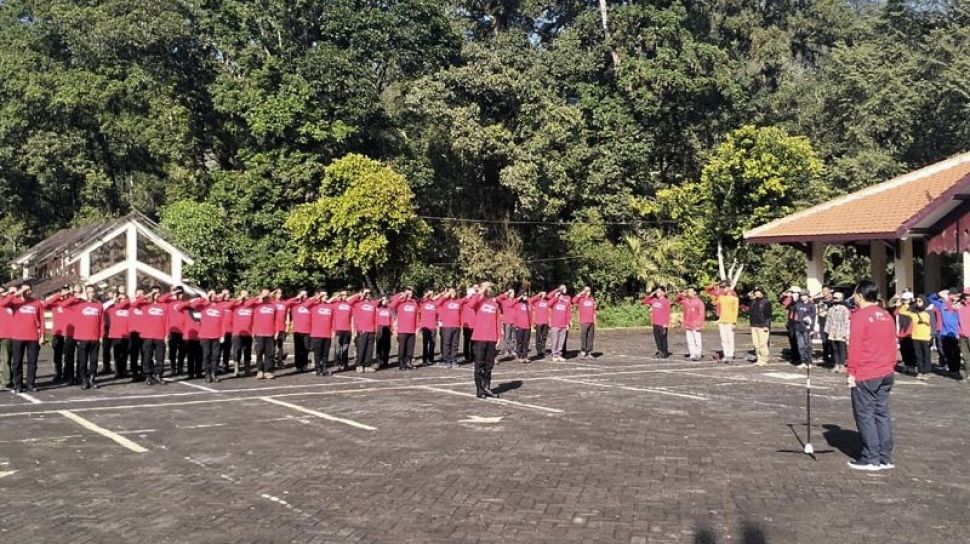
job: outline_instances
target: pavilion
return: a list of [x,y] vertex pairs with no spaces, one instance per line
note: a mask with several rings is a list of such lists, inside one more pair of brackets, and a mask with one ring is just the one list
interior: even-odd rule
[[[824,282],[826,247],[830,245],[852,245],[867,251],[870,258],[871,276],[884,293],[901,293],[905,288],[928,293],[942,288],[943,259],[962,254],[963,286],[970,287],[970,152],[940,162],[820,204],[745,232],[744,239],[751,244],[784,244],[801,248],[805,255],[806,287],[810,293],[817,293]],[[887,282],[891,266],[892,290]]]

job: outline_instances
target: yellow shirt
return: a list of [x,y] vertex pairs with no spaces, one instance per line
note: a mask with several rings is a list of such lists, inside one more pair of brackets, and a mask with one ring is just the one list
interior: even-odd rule
[[717,303],[719,310],[719,323],[732,324],[736,324],[738,319],[739,307],[739,300],[737,296],[731,295],[722,295],[718,297]]
[[930,341],[932,337],[930,323],[930,316],[928,312],[924,311],[917,313],[905,308],[900,308],[899,313],[908,317],[912,320],[912,339],[915,341]]

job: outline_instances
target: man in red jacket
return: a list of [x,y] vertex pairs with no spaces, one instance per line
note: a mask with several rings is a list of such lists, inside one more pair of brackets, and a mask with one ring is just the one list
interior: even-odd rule
[[581,358],[585,359],[592,357],[594,342],[596,319],[596,302],[591,293],[591,288],[587,286],[575,297],[574,302],[578,309],[580,325],[581,351]]
[[863,281],[858,284],[853,296],[857,309],[850,317],[849,347],[846,367],[848,385],[851,389],[852,408],[862,443],[860,459],[847,463],[852,469],[867,471],[887,470],[894,468],[891,457],[893,446],[892,422],[889,407],[889,397],[893,385],[896,360],[896,340],[895,321],[891,315],[878,306],[880,291],[872,281]]
[[296,298],[290,300],[289,308],[290,320],[293,335],[294,353],[294,360],[297,371],[301,373],[306,371],[308,366],[311,343],[310,337],[311,327],[311,310],[319,301],[314,298],[309,298],[306,290],[299,292]]
[[[27,284],[22,284],[14,293],[9,293],[0,300],[0,308],[9,308],[14,312],[10,321],[10,328],[9,335],[11,340],[12,362],[12,381],[13,391],[18,394],[25,391],[34,392],[37,369],[37,362],[40,344],[44,342],[44,308],[43,303],[33,297],[31,287]],[[23,364],[25,357],[27,362],[26,387],[24,381]]]
[[422,336],[422,363],[424,367],[435,363],[435,341],[437,333],[437,316],[439,303],[443,297],[440,295],[436,296],[432,290],[427,290],[420,302],[419,307],[419,324]]
[[135,301],[145,298],[145,288],[140,288],[136,290],[134,298],[129,300],[129,363],[132,374],[132,383],[137,382],[145,379],[140,359],[143,348],[143,343],[141,337],[141,326],[144,316],[144,311],[142,307],[135,304]]
[[[123,379],[128,377],[128,372],[130,324],[130,317],[129,300],[123,288],[119,288],[105,311],[106,319],[109,323],[107,341],[110,345],[111,353],[114,360],[117,379]],[[134,374],[134,367],[131,372]]]
[[511,321],[514,325],[514,329],[515,339],[514,343],[516,350],[515,356],[518,362],[524,364],[529,363],[528,357],[532,324],[532,308],[528,294],[523,291],[516,300],[515,298],[515,303],[511,308],[511,315],[506,315],[506,320]]
[[495,361],[497,344],[502,338],[501,306],[492,295],[492,288],[490,283],[486,282],[481,285],[481,293],[472,297],[471,305],[476,311],[472,337],[475,366],[476,397],[482,399],[499,396],[490,389],[491,375]]
[[457,298],[455,288],[448,288],[438,306],[438,316],[441,323],[442,357],[444,364],[449,368],[456,368],[458,364],[458,356],[461,328],[461,316],[464,299]]
[[541,359],[545,358],[547,351],[550,317],[550,309],[551,303],[545,292],[541,292],[531,298],[530,303],[533,312],[533,316],[535,324],[537,358]]
[[476,316],[475,310],[467,303],[471,298],[479,293],[480,286],[476,284],[466,289],[466,297],[462,300],[466,301],[461,312],[461,317],[463,344],[462,350],[464,361],[468,363],[473,361],[472,342],[473,327]]
[[77,344],[76,350],[77,360],[76,368],[84,389],[99,388],[95,380],[97,373],[99,351],[103,328],[103,305],[97,298],[97,294],[94,286],[88,285],[85,289],[85,294],[83,300],[74,305],[75,319],[74,338]]
[[671,310],[671,304],[664,287],[659,287],[643,298],[642,303],[650,308],[651,320],[653,328],[653,335],[656,347],[655,357],[663,359],[669,358],[671,354],[668,348],[668,334]]
[[258,298],[259,304],[254,308],[253,321],[253,337],[257,368],[257,379],[274,379],[275,351],[277,331],[277,306],[275,301],[271,299],[271,295],[269,289],[262,289]]
[[310,344],[314,357],[315,375],[322,377],[331,375],[328,366],[333,334],[334,306],[333,302],[337,299],[336,295],[328,299],[327,291],[321,291],[315,295],[310,317]]
[[571,325],[572,313],[572,299],[567,293],[566,286],[562,285],[550,294],[551,304],[551,338],[552,362],[564,362],[569,329]]
[[142,342],[142,367],[146,385],[164,385],[162,378],[164,370],[165,351],[166,347],[165,343],[168,336],[168,315],[170,307],[168,301],[169,295],[160,295],[160,287],[154,286],[145,298],[138,298],[133,303],[133,307],[140,308],[143,314],[140,320],[140,331]]
[[168,352],[172,376],[183,374],[186,358],[185,321],[186,316],[183,308],[184,304],[184,290],[180,285],[172,288],[171,292],[159,299],[169,304],[168,317],[168,326],[169,330],[168,341]]
[[225,340],[224,333],[224,319],[227,306],[223,302],[220,295],[216,295],[214,291],[210,291],[189,303],[189,310],[199,313],[198,340],[200,344],[202,372],[206,383],[219,382],[219,371],[222,344]]
[[228,307],[232,314],[232,357],[235,377],[240,376],[240,365],[243,364],[243,376],[249,376],[252,359],[252,349],[253,345],[252,330],[255,306],[261,302],[255,298],[250,298],[248,290],[242,290],[238,299],[232,302]]
[[[0,390],[13,388],[11,362],[12,364],[12,341],[10,336],[12,327],[13,309],[9,307],[0,307]],[[16,295],[18,287],[10,287],[6,292],[0,291],[0,298]]]
[[333,316],[333,326],[335,333],[335,361],[341,370],[347,370],[349,363],[349,355],[352,332],[353,305],[359,296],[359,293],[348,297],[346,291],[341,291],[332,306]]
[[415,349],[415,336],[419,319],[419,304],[413,299],[413,290],[409,288],[391,298],[390,306],[396,313],[398,348],[399,370],[403,371],[413,369],[412,363]]
[[357,372],[371,371],[374,354],[374,349],[376,326],[376,314],[377,304],[371,297],[369,289],[364,289],[359,295],[359,299],[353,303],[353,320],[356,337],[355,350],[355,364]]
[[[47,298],[44,302],[46,308],[50,308],[52,314],[51,345],[53,352],[53,360],[55,371],[54,383],[60,383],[65,380],[64,364],[65,332],[70,310],[64,305],[73,298],[70,286],[64,286],[60,291]],[[4,337],[3,331],[4,325],[0,322],[0,338]],[[6,312],[0,312],[0,320],[4,319],[7,314]],[[73,369],[73,360],[68,365]],[[73,370],[71,371],[71,380],[73,377]]]

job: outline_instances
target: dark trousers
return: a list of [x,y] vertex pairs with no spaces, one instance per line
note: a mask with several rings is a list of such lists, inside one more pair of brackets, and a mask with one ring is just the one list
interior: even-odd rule
[[535,341],[537,356],[541,358],[545,356],[546,352],[549,332],[549,324],[537,324],[535,327],[536,336]]
[[196,339],[192,339],[185,342],[185,348],[187,364],[187,370],[189,378],[203,378],[203,357],[201,340]]
[[659,325],[653,325],[653,335],[656,347],[661,356],[665,357],[669,355],[668,342],[668,327]]
[[859,461],[864,464],[885,464],[890,463],[893,446],[892,425],[889,407],[889,398],[895,377],[891,374],[885,377],[859,382],[851,389],[851,396],[853,412],[862,443],[862,450]]
[[595,323],[586,323],[581,325],[581,353],[589,354],[593,351],[595,332]]
[[442,358],[446,364],[456,364],[457,362],[460,339],[460,329],[455,327],[445,327],[441,329],[442,343]]
[[5,339],[0,339],[0,386],[11,388],[13,387],[12,362],[12,340],[3,338]]
[[491,375],[496,356],[496,343],[487,341],[474,341],[472,347],[474,358],[474,376],[477,394],[482,395],[486,389],[490,389]]
[[515,337],[516,357],[519,359],[527,359],[528,357],[531,334],[531,328],[525,328],[515,327]]
[[913,342],[914,356],[916,368],[919,374],[927,374],[931,372],[932,368],[930,354],[930,341],[924,341],[914,340]]
[[202,365],[203,372],[207,378],[215,378],[219,373],[219,368],[221,356],[223,351],[222,346],[223,342],[220,342],[220,339],[201,339]]
[[61,334],[51,336],[51,343],[53,354],[53,361],[55,372],[55,380],[59,381],[64,378],[64,351],[65,337]]
[[221,372],[228,372],[230,362],[232,353],[233,339],[231,333],[225,333],[223,336],[223,341],[220,348],[221,354]]
[[820,337],[822,342],[823,352],[823,362],[829,365],[833,364],[832,344],[828,337],[828,334],[824,332],[824,327],[825,325],[824,320],[820,320],[819,325],[820,331]]
[[356,337],[355,351],[355,365],[359,367],[360,366],[370,364],[373,358],[375,332],[359,332]]
[[76,383],[80,383],[80,379],[76,375],[75,370],[76,348],[76,342],[72,336],[65,336],[64,341],[64,379]]
[[332,340],[328,337],[324,338],[311,338],[311,347],[314,358],[315,370],[318,375],[325,373],[329,360],[329,354],[331,347]]
[[279,332],[275,337],[274,346],[275,344],[274,363],[276,368],[283,368],[286,354],[284,347],[286,332]]
[[181,374],[184,369],[184,365],[186,356],[185,347],[185,341],[182,333],[178,332],[170,332],[168,340],[168,350],[171,372],[172,375]]
[[238,365],[241,364],[244,366],[244,372],[248,374],[249,372],[252,360],[252,354],[253,340],[252,336],[245,335],[233,336],[232,347],[232,358]]
[[[834,365],[845,365],[847,358],[847,343],[843,340],[841,341],[831,340],[832,358]],[[929,345],[927,342],[927,350]]]
[[944,352],[946,365],[950,373],[959,373],[961,366],[959,342],[958,338],[955,336],[942,336],[942,345]]
[[115,366],[116,376],[121,377],[127,374],[129,351],[129,339],[127,338],[110,339],[110,347]]
[[376,339],[376,351],[378,361],[381,367],[385,367],[389,364],[391,345],[391,340],[392,332],[390,327],[386,326],[379,326],[378,329]]
[[413,359],[415,348],[415,333],[400,333],[398,336],[398,348],[399,368],[404,368],[411,364]]
[[903,365],[907,367],[914,367],[916,364],[914,347],[914,343],[911,337],[901,337],[899,340],[899,349]]
[[310,341],[310,337],[308,333],[294,333],[293,335],[295,367],[301,371],[305,370],[308,365],[309,359]]
[[335,360],[338,365],[345,368],[349,363],[349,349],[351,341],[351,331],[337,331],[335,336],[336,340]]
[[112,372],[112,343],[105,334],[102,339],[101,344],[101,354],[103,370],[106,374]]
[[800,362],[800,355],[797,330],[797,323],[789,320],[786,324],[786,332],[787,332],[790,349],[790,358],[791,362],[796,364]]
[[[26,372],[26,387],[33,387],[36,380],[38,355],[40,347],[38,341],[32,341],[12,340],[11,347],[11,353],[12,381],[15,388],[23,389],[25,380],[23,367],[25,359],[27,367]],[[95,355],[95,365],[96,363],[96,353]]]
[[276,345],[274,336],[255,336],[253,339],[257,370],[263,372],[272,372],[275,364],[275,347]]
[[797,358],[798,362],[806,364],[811,364],[812,360],[812,347],[810,331],[806,330],[795,330],[797,353]]
[[469,327],[463,327],[462,330],[463,345],[462,352],[465,362],[473,362],[474,356],[472,349],[472,342],[471,337],[473,333],[473,329]]
[[142,348],[142,368],[143,374],[147,377],[155,376],[160,378],[163,373],[165,354],[165,341],[162,339],[157,339],[141,338]]
[[435,343],[435,329],[421,328],[422,340],[422,362],[426,365],[430,363],[434,363]]
[[515,354],[517,351],[515,343],[515,326],[510,323],[503,323],[503,339],[502,354]]
[[133,376],[140,376],[142,373],[142,369],[138,362],[142,351],[142,340],[139,332],[130,332],[128,340],[129,362],[131,372]]
[[76,361],[77,377],[84,383],[93,383],[97,374],[98,361],[98,357],[100,349],[100,342],[96,340],[94,341],[78,341],[76,344]]

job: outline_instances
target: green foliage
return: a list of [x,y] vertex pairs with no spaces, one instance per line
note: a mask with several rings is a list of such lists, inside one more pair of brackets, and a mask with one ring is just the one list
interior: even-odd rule
[[646,306],[635,300],[629,299],[625,299],[611,303],[600,304],[597,313],[597,328],[603,329],[614,328],[645,327],[650,326],[650,313]]
[[161,213],[162,226],[171,238],[172,242],[181,247],[194,257],[196,262],[185,269],[183,273],[198,284],[206,287],[231,286],[237,284],[239,277],[239,270],[235,266],[241,255],[241,250],[238,237],[231,227],[223,209],[210,203],[201,203],[189,200],[180,200],[167,205]]

